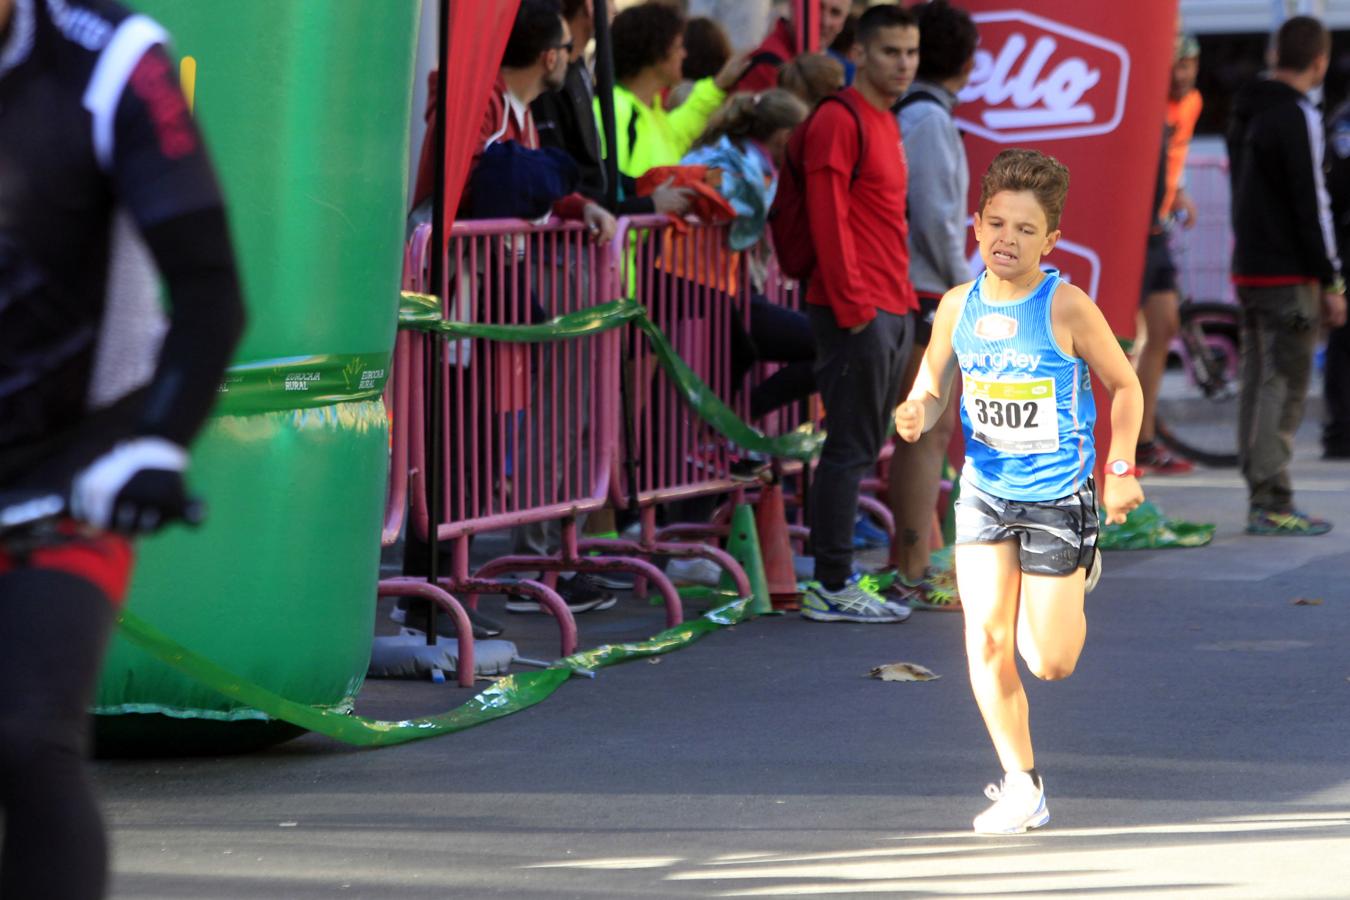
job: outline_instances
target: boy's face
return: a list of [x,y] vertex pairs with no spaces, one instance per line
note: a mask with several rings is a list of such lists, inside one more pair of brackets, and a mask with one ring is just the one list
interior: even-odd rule
[[974,215],[974,228],[982,260],[991,273],[1005,280],[1016,280],[1038,269],[1042,258],[1051,252],[1060,235],[1059,230],[1049,231],[1047,217],[1035,195],[1029,191],[1005,191],[993,195],[982,210]]

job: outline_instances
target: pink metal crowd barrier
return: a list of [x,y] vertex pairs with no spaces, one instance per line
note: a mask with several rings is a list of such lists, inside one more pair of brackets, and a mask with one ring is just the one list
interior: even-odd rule
[[[610,496],[616,507],[636,504],[641,529],[639,540],[587,539],[583,547],[640,556],[699,557],[709,560],[729,574],[739,596],[750,596],[750,583],[743,569],[725,550],[697,539],[725,535],[726,528],[707,522],[673,523],[657,529],[656,506],[701,497],[743,497],[744,483],[733,476],[736,449],[689,405],[676,381],[667,376],[644,337],[630,326],[621,375],[627,379],[623,464],[617,466]],[[733,329],[747,327],[748,299],[741,286],[741,257],[726,250],[725,227],[687,223],[676,229],[665,216],[623,218],[613,248],[618,289],[631,292],[691,370],[742,418],[748,418],[748,392],[732,382]],[[646,586],[639,579],[636,592],[641,596]]]
[[1193,156],[1188,159],[1185,171],[1186,188],[1197,208],[1196,221],[1189,229],[1181,223],[1173,223],[1170,233],[1171,245],[1178,270],[1179,288],[1184,299],[1236,302],[1230,278],[1232,235],[1230,223],[1230,186],[1227,160],[1220,156]]
[[[555,589],[558,572],[628,571],[655,585],[665,599],[668,623],[679,624],[683,615],[679,594],[659,570],[644,559],[610,555],[584,555],[577,537],[578,518],[606,506],[618,460],[619,350],[622,328],[580,337],[526,344],[481,338],[452,338],[446,342],[442,370],[442,458],[431,462],[442,470],[444,521],[435,529],[436,539],[451,546],[450,570],[440,583],[475,606],[479,593],[508,594],[535,600],[559,621],[563,655],[576,650],[576,630],[571,613]],[[574,223],[531,225],[516,220],[460,222],[452,228],[445,283],[438,286],[446,320],[496,324],[533,324],[612,300],[609,249],[595,244],[584,227]],[[408,450],[413,472],[411,530],[423,540],[433,533],[420,475],[427,470],[424,416],[413,416]],[[515,551],[470,573],[470,542],[476,535],[510,530]],[[412,338],[410,377],[413,410],[421,409],[429,337]],[[543,579],[501,579],[506,573],[545,572]],[[558,523],[556,535],[548,532],[547,523]]]
[[[384,397],[391,424],[390,464],[384,523],[382,531],[382,546],[388,547],[396,543],[402,530],[407,511],[409,480],[409,440],[412,420],[411,357],[413,335],[407,332],[399,332]],[[439,611],[451,616],[456,625],[458,651],[457,680],[462,687],[473,687],[475,672],[475,651],[470,620],[461,603],[444,589],[428,583],[425,579],[410,577],[382,578],[378,583],[378,596],[420,598],[435,604]],[[411,241],[405,249],[403,290],[418,290],[421,286],[421,272],[425,271],[428,233],[423,233],[420,240]]]

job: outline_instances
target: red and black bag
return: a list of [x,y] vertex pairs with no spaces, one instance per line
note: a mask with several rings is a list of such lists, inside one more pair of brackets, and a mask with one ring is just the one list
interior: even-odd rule
[[798,127],[789,140],[776,194],[768,216],[776,255],[780,269],[788,277],[804,281],[809,278],[816,264],[816,256],[811,236],[807,205],[804,163],[804,147],[807,131],[812,119],[826,103],[837,102],[849,111],[858,129],[858,156],[852,172],[850,185],[858,179],[862,162],[866,155],[865,132],[860,113],[851,94],[841,92],[821,100],[810,117]]

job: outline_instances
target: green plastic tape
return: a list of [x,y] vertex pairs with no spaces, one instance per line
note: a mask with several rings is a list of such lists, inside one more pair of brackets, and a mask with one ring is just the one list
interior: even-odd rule
[[433,296],[404,291],[400,311],[400,327],[441,334],[453,339],[472,338],[513,343],[532,343],[572,339],[607,331],[632,323],[642,331],[662,367],[678,388],[683,398],[703,420],[730,441],[743,449],[783,459],[807,461],[815,458],[823,444],[825,434],[808,426],[788,434],[771,438],[746,423],[714,393],[680,357],[664,334],[647,316],[644,308],[631,299],[617,300],[564,315],[543,323],[510,325],[447,321],[441,317],[439,301]]
[[1103,550],[1126,550],[1200,547],[1212,542],[1216,525],[1184,522],[1167,518],[1155,504],[1147,501],[1129,513],[1125,523],[1118,525],[1108,525],[1103,522],[1099,535],[1098,544]]
[[232,366],[227,371],[219,389],[219,399],[213,412],[217,415],[246,415],[330,406],[339,403],[377,399],[382,395],[390,371],[391,353],[313,355],[261,361]]
[[592,670],[630,660],[658,655],[688,646],[709,632],[745,621],[750,600],[740,598],[697,619],[663,631],[646,641],[604,646],[567,657],[547,669],[507,676],[457,709],[438,715],[398,721],[372,719],[297,703],[241,677],[213,661],[182,646],[127,610],[120,613],[118,620],[122,636],[161,661],[181,671],[212,690],[270,716],[351,745],[365,747],[389,746],[461,731],[528,708],[547,698],[579,669]]

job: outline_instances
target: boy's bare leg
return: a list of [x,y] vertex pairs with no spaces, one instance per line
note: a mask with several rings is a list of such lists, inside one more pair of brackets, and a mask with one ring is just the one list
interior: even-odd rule
[[1146,444],[1155,438],[1155,414],[1160,387],[1170,346],[1179,330],[1179,297],[1174,291],[1152,292],[1146,297],[1140,315],[1141,332],[1134,359],[1134,367],[1142,388],[1144,404],[1142,421],[1138,440],[1140,444]]
[[1085,570],[1080,568],[1066,577],[1022,573],[1020,613],[1017,625],[1017,643],[1020,654],[1030,670],[1041,680],[1056,680],[1066,678],[1073,672],[1085,642],[1086,624],[1084,609]]
[[964,613],[967,654],[972,689],[994,746],[1005,772],[1027,771],[1034,768],[1027,699],[1016,666],[1017,621],[1021,578],[1018,544],[1014,541],[991,544],[960,544],[955,549],[955,565]]

